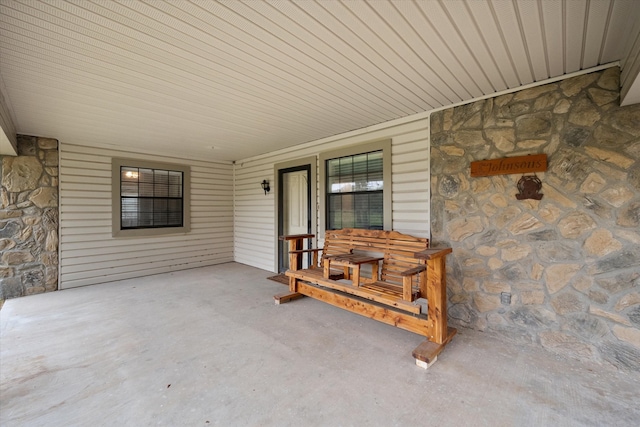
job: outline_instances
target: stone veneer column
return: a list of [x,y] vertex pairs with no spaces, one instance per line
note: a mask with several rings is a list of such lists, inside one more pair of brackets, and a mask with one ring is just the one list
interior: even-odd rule
[[18,135],[18,157],[2,156],[0,175],[0,299],[5,299],[57,290],[58,282],[58,141],[54,139]]
[[[619,367],[640,370],[640,105],[619,107],[619,67],[608,69],[434,113],[431,117],[432,171],[432,235],[434,243],[454,247],[448,267],[449,320],[451,324],[492,331],[519,341],[539,344],[553,352],[567,356],[607,362]],[[539,153],[547,153],[549,162],[548,171],[536,174],[542,181],[543,200],[516,200],[518,175],[470,178],[470,161]]]

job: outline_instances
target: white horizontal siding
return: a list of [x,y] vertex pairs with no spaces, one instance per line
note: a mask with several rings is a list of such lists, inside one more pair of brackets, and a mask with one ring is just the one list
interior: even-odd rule
[[[640,101],[640,37],[639,30],[635,28],[633,34],[639,34],[632,43],[629,43],[621,68],[621,105],[626,106]],[[636,22],[636,27],[640,27],[640,24]]]
[[255,164],[240,166],[236,164],[235,172],[234,239],[234,257],[236,261],[270,271],[274,271],[273,265],[275,232],[274,191],[265,195],[260,184],[264,179],[274,182],[273,171],[273,164],[269,165]]
[[[273,186],[275,182],[274,165],[292,160],[309,157],[318,157],[320,153],[345,147],[385,139],[392,139],[392,167],[392,222],[394,230],[422,237],[430,237],[430,169],[429,117],[422,115],[414,121],[386,127],[379,126],[372,130],[364,130],[308,143],[291,148],[239,161],[235,165],[234,232],[234,247],[235,261],[245,264],[275,272],[277,268],[277,256],[274,250],[277,231],[274,190],[265,196],[260,184],[266,178]],[[318,222],[324,217],[317,211]],[[320,224],[316,224],[317,229],[323,229]],[[322,245],[322,237],[317,243]],[[319,206],[319,198],[315,205]]]
[[[62,289],[205,266],[233,261],[233,165],[229,162],[209,162],[179,159],[141,153],[135,153],[60,143],[60,288]],[[113,157],[136,159],[169,163],[188,164],[191,168],[191,232],[181,234],[128,238],[113,238],[111,227],[111,161]]]

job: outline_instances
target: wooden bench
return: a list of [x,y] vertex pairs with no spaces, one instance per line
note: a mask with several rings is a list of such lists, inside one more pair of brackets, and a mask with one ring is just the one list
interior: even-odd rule
[[[455,329],[447,328],[445,258],[452,248],[430,249],[428,239],[416,237],[394,231],[351,229],[326,231],[323,249],[303,249],[303,241],[314,235],[283,236],[279,239],[289,242],[289,269],[286,274],[289,279],[289,293],[274,296],[276,304],[307,296],[406,330],[425,336],[427,340],[412,352],[418,365],[426,368],[436,360],[437,356],[456,333]],[[302,268],[302,258],[310,253],[312,258],[308,268]]]

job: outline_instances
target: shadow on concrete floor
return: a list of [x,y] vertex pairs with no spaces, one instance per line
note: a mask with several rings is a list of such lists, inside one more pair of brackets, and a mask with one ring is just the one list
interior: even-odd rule
[[289,281],[287,276],[284,274],[278,274],[280,275],[271,276],[267,277],[267,279],[280,283],[284,285],[289,285]]

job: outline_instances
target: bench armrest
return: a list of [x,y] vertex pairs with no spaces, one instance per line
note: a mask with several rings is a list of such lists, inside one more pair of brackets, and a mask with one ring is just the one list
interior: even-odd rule
[[289,253],[306,253],[317,252],[315,253],[322,251],[322,248],[317,248],[313,249],[309,249],[295,250],[289,251]]
[[312,238],[316,236],[313,234],[299,234],[297,235],[289,235],[279,236],[279,240],[287,241],[290,240],[296,240],[301,239]]
[[[294,271],[299,270],[302,266],[302,257],[298,256],[305,251],[307,251],[303,249],[304,244],[304,240],[315,237],[315,235],[311,234],[299,234],[297,235],[293,235],[279,236],[279,240],[284,241],[288,241],[289,251],[289,268]],[[313,263],[311,268],[315,268],[317,264],[317,252],[313,252]]]
[[426,266],[425,265],[421,265],[419,266],[418,266],[402,272],[399,274],[403,277],[412,276],[418,273],[422,272],[426,270]]
[[452,252],[452,248],[431,248],[418,252],[414,253],[414,257],[420,259],[431,260],[437,258],[442,257]]

